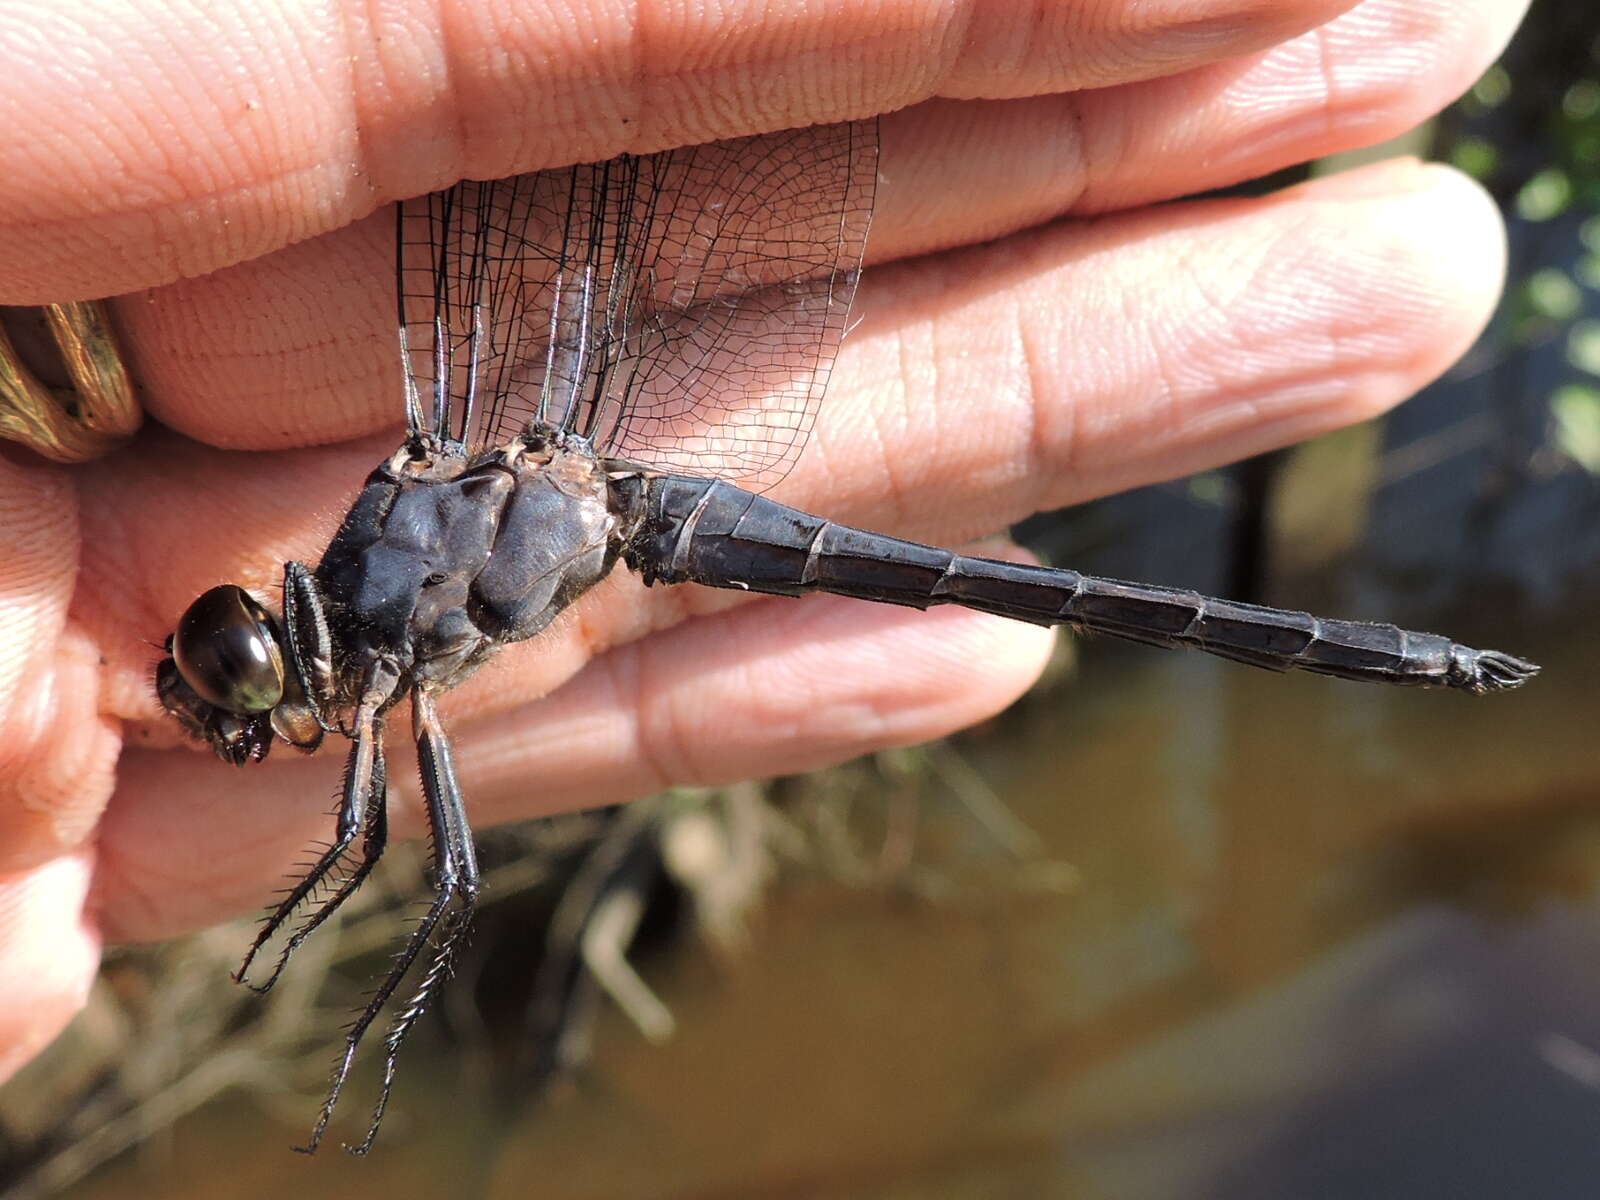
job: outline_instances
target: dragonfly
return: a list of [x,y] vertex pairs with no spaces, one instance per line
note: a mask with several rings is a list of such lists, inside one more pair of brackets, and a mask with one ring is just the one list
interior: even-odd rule
[[1538,668],[1510,654],[1469,648],[1443,636],[1211,598],[1187,590],[1097,578],[1076,571],[969,556],[842,525],[764,496],[799,457],[816,417],[857,290],[878,175],[877,123],[864,121],[775,133],[490,181],[468,181],[397,206],[397,324],[404,377],[405,438],[368,476],[318,564],[284,563],[281,604],[226,583],[207,590],[183,613],[154,673],[160,702],[185,730],[234,765],[262,761],[275,741],[309,752],[332,734],[350,742],[331,845],[268,913],[235,978],[245,983],[266,945],[286,939],[256,989],[269,991],[296,949],[363,885],[388,843],[385,732],[392,711],[407,698],[432,840],[431,902],[347,1034],[306,1151],[321,1144],[363,1040],[390,1006],[379,1090],[358,1155],[371,1149],[388,1103],[401,1047],[446,980],[479,896],[479,869],[450,739],[437,702],[508,644],[531,638],[620,564],[652,584],[692,584],[787,596],[827,593],[921,608],[948,603],[1042,625],[1063,625],[1166,647],[1191,647],[1254,666],[1482,694],[1521,686]]

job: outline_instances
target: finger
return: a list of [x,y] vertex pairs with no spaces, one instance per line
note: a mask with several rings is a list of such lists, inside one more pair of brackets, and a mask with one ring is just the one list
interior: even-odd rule
[[67,475],[56,468],[24,468],[0,457],[0,873],[19,871],[80,844],[90,833],[108,796],[119,742],[114,721],[98,713],[100,675],[98,649],[67,619],[79,553],[78,501]]
[[0,56],[14,67],[0,81],[0,211],[8,261],[0,302],[27,303],[110,294],[207,272],[350,223],[397,197],[424,193],[462,177],[495,178],[553,165],[867,115],[937,96],[1019,96],[1150,78],[1259,49],[1328,20],[1351,0],[1188,0],[1175,4],[950,5],[942,2],[693,6],[578,4],[561,21],[527,6],[321,3],[301,6],[294,21],[244,0],[193,7],[12,1],[0,18]]
[[91,874],[88,854],[80,852],[27,872],[0,876],[0,1001],[0,1083],[12,1075],[57,1036],[85,1002],[99,962],[100,938],[84,909]]
[[[1492,308],[1501,266],[1499,218],[1481,191],[1448,169],[1398,162],[1315,182],[1267,198],[1195,202],[1078,225],[1061,225],[879,271],[863,293],[863,319],[834,369],[831,400],[779,498],[834,518],[946,543],[1002,527],[1029,513],[1229,461],[1372,415],[1410,394],[1461,353]],[[392,449],[393,436],[380,434],[365,441],[274,455],[225,454],[166,437],[82,479],[85,536],[98,552],[84,564],[80,620],[106,655],[106,701],[127,718],[151,718],[150,649],[200,590],[231,578],[271,596],[284,558],[319,558],[359,480]],[[576,661],[553,658],[518,679],[548,689],[576,669],[589,648],[615,646],[678,618],[678,592],[643,588],[622,576],[581,608],[585,634]],[[506,705],[539,694],[512,691]]]
[[[1232,63],[1142,85],[1008,102],[928,104],[885,120],[879,194],[870,249],[875,262],[993,238],[1071,212],[1099,212],[1205,190],[1399,133],[1455,97],[1498,51],[1520,11],[1520,0],[1453,0],[1444,7],[1407,0],[1371,0],[1331,25],[1276,48],[1252,64]],[[335,441],[394,426],[398,409],[398,357],[393,337],[393,233],[391,216],[382,214],[251,263],[119,301],[118,315],[152,415],[194,438],[230,448],[275,448]]]
[[[592,661],[565,689],[484,722],[466,721],[459,703],[448,714],[474,825],[621,801],[677,784],[712,784],[819,768],[879,747],[926,742],[1004,709],[1035,680],[1050,650],[1048,631],[962,611],[920,613],[832,598],[806,602],[768,601],[679,626]],[[276,760],[244,772],[182,751],[129,753],[118,792],[102,825],[96,893],[110,940],[161,938],[259,903],[309,842],[326,836],[341,763],[335,754],[308,760]],[[398,835],[422,833],[415,773],[401,768],[406,753],[397,747],[391,785]],[[504,655],[482,687],[497,690],[537,654]]]
[[916,536],[960,538],[1003,526],[1031,513],[1220,465],[1377,415],[1431,381],[1466,350],[1492,313],[1504,271],[1504,234],[1493,201],[1468,179],[1448,167],[1393,160],[1261,198],[1198,201],[1020,234],[987,246],[920,259],[881,271],[864,297],[864,316],[834,373],[841,395],[823,411],[808,448],[781,494],[802,507],[825,498],[829,510]]
[[1002,102],[925,104],[884,122],[883,174],[870,249],[876,262],[1001,236],[1067,214],[1098,214],[1159,202],[1256,179],[1313,159],[1387,141],[1415,127],[1462,94],[1498,57],[1526,10],[1524,0],[1369,0],[1327,24],[1256,55],[1134,85]]

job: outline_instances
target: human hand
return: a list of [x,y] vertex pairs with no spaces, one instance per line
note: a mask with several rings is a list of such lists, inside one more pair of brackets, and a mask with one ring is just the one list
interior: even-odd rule
[[[872,263],[816,434],[777,497],[831,517],[948,544],[1036,511],[1226,462],[1376,414],[1430,380],[1465,348],[1491,309],[1501,270],[1498,219],[1481,193],[1447,169],[1388,163],[1260,199],[1159,203],[1396,134],[1454,98],[1492,59],[1522,12],[1519,0],[1315,0],[1062,4],[1026,29],[1011,7],[896,6],[893,25],[873,4],[785,15],[781,6],[715,29],[664,26],[559,28],[530,14],[493,28],[479,5],[380,31],[333,1],[291,30],[247,5],[73,13],[58,1],[3,13],[0,91],[0,303],[21,304],[120,293],[115,309],[150,414],[164,424],[109,460],[70,470],[0,460],[0,873],[0,1078],[53,1037],[82,1001],[104,941],[171,936],[262,902],[306,843],[326,836],[342,755],[290,756],[239,772],[180,740],[149,683],[157,645],[190,599],[222,579],[270,592],[285,558],[316,559],[367,470],[395,447],[401,410],[391,313],[391,201],[453,182],[911,106],[885,119]],[[874,748],[935,738],[999,710],[1030,684],[1048,652],[1041,631],[960,611],[911,612],[829,598],[799,603],[651,589],[619,574],[543,637],[512,648],[446,702],[472,814],[478,824],[624,799],[665,786],[809,770]],[[417,831],[416,785],[397,753],[391,772],[397,833]]]

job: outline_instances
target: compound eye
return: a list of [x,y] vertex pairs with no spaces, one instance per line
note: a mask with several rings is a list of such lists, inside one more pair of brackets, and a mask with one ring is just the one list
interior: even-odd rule
[[199,697],[220,709],[237,714],[263,712],[274,708],[283,697],[285,678],[283,658],[276,627],[269,613],[239,586],[223,584],[204,593],[192,603],[180,621],[173,639],[172,656],[185,682]]

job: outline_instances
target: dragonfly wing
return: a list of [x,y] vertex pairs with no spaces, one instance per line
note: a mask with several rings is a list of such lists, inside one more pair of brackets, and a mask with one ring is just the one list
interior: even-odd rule
[[768,134],[482,183],[469,181],[401,206],[398,243],[400,326],[407,360],[408,416],[413,428],[478,449],[502,443],[535,420],[586,434],[600,452],[674,471],[727,477],[755,489],[770,486],[792,465],[811,429],[849,313],[870,221],[878,166],[875,120]]

